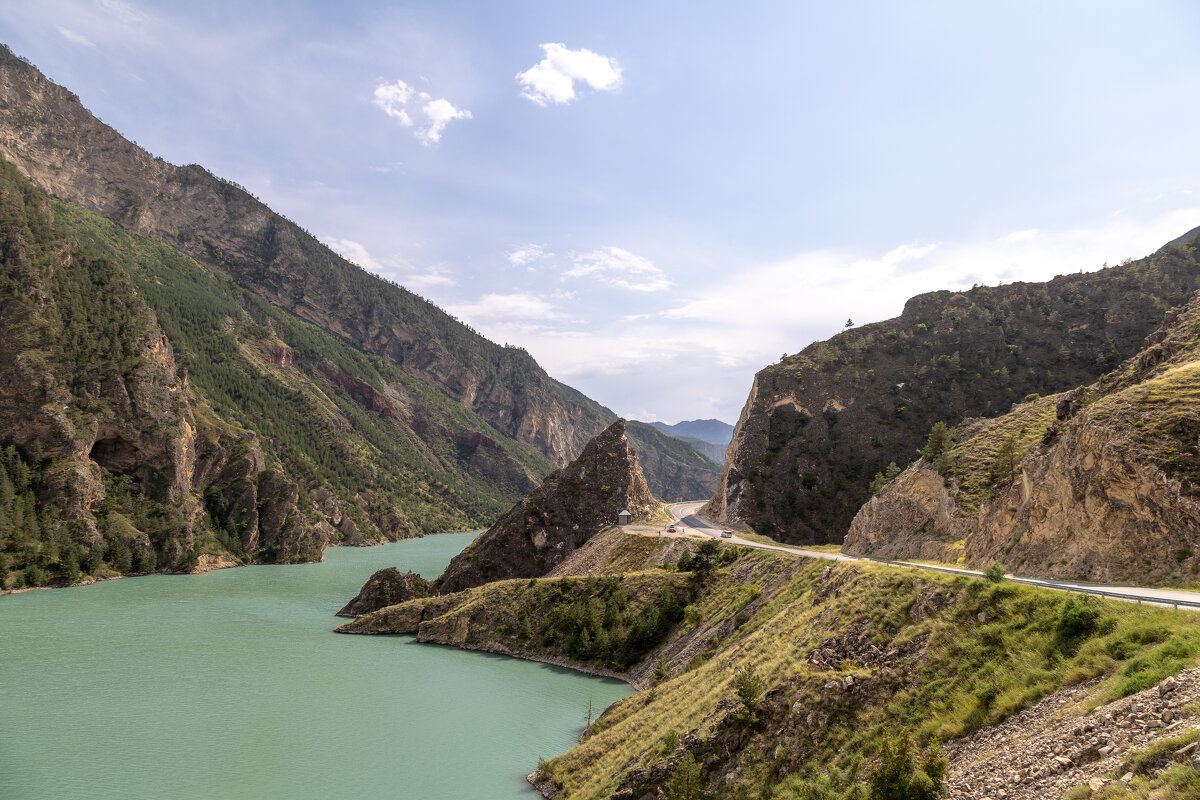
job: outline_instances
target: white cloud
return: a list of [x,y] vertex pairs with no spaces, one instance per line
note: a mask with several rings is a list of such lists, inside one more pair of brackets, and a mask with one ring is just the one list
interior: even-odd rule
[[639,292],[653,292],[667,290],[672,284],[662,271],[649,260],[618,247],[608,247],[574,256],[572,269],[562,273],[564,277],[577,278],[589,276],[594,277],[612,286]]
[[544,52],[544,59],[515,77],[522,88],[522,96],[541,106],[551,103],[567,103],[576,98],[576,81],[580,82],[596,90],[612,92],[620,88],[622,77],[621,69],[616,60],[585,49],[569,50],[561,43],[547,43],[540,45]]
[[544,245],[534,244],[528,244],[512,251],[507,254],[507,259],[510,264],[514,266],[520,266],[530,264],[553,256],[554,254],[547,251]]
[[425,273],[410,274],[400,280],[401,285],[418,292],[434,288],[456,286],[456,281],[451,273],[441,270],[433,270]]
[[447,125],[452,121],[472,119],[471,111],[458,108],[445,98],[434,98],[426,92],[417,92],[401,79],[392,83],[381,83],[375,87],[372,102],[388,116],[399,121],[403,127],[412,128],[416,126],[412,115],[409,110],[409,104],[416,98],[414,113],[418,111],[424,115],[425,123],[414,131],[415,136],[425,146],[438,143]]
[[494,331],[504,330],[504,325],[515,325],[524,332],[531,329],[530,323],[542,323],[565,320],[566,316],[558,307],[544,298],[525,292],[514,292],[506,294],[495,293],[487,294],[472,302],[446,305],[446,311],[474,326],[493,331],[488,334],[499,340]]
[[385,267],[369,253],[364,245],[353,240],[330,237],[322,237],[321,242],[346,259],[366,270],[379,274],[385,271]]
[[456,120],[473,118],[471,112],[463,109],[459,109],[445,99],[438,99],[427,102],[421,108],[431,123],[418,136],[426,144],[439,142],[443,131],[449,122]]
[[997,238],[996,243],[1002,245],[1009,245],[1028,241],[1034,238],[1038,233],[1037,228],[1016,231]]
[[380,84],[375,88],[373,96],[373,103],[382,109],[386,115],[398,120],[405,127],[411,127],[413,123],[411,117],[404,108],[413,95],[413,90],[403,80],[398,80],[393,84]]
[[60,35],[69,42],[86,47],[93,48],[96,46],[93,42],[83,35],[62,26],[55,26]]

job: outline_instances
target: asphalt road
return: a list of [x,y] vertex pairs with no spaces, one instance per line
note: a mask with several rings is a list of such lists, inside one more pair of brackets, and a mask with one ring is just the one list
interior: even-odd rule
[[[1094,594],[1132,601],[1185,608],[1200,612],[1200,592],[1129,586],[1117,586],[1006,575],[1011,580],[1057,590]],[[738,536],[735,531],[733,536],[723,540],[743,546],[789,553],[806,557],[842,561],[860,561],[889,564],[977,577],[983,574],[977,571],[908,562],[882,561],[781,545],[763,543]],[[699,502],[673,504],[669,508],[679,524],[687,531],[720,539],[722,529],[699,516],[696,512],[704,504]]]

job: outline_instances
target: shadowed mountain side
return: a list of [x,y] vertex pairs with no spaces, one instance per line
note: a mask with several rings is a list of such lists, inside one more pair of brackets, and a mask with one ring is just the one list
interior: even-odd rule
[[1000,415],[1032,395],[1050,394],[1091,382],[1135,352],[1169,307],[1184,302],[1200,285],[1200,257],[1194,245],[1173,244],[1144,259],[1089,273],[1061,276],[1044,283],[1020,283],[955,292],[943,291],[911,297],[898,318],[851,329],[758,372],[728,450],[722,487],[705,508],[711,519],[728,523],[743,522],[762,534],[793,543],[841,542],[857,509],[867,500],[873,474],[887,472],[890,461],[901,467],[914,460],[935,422],[955,424],[967,417]]
[[627,435],[625,420],[618,420],[589,443],[575,461],[550,475],[542,484],[501,517],[499,521],[450,562],[435,588],[443,595],[499,579],[543,576],[603,528],[617,523],[619,511],[628,510],[635,521],[647,521],[662,511],[662,506],[651,494]]
[[1022,404],[998,418],[970,421],[958,427],[956,439],[926,448],[927,454],[878,493],[855,516],[844,546],[845,552],[891,558],[919,558],[962,562],[975,569],[997,561],[1011,571],[1047,577],[1148,585],[1192,583],[1200,564],[1200,293],[1186,306],[1169,311],[1161,328],[1146,339],[1146,347],[1112,373],[1089,386]]
[[87,577],[171,570],[187,571],[213,563],[315,560],[339,534],[320,511],[300,508],[300,486],[265,453],[256,434],[217,416],[179,371],[170,342],[124,269],[82,248],[55,219],[52,202],[8,164],[0,161],[0,531],[0,589],[77,582]]

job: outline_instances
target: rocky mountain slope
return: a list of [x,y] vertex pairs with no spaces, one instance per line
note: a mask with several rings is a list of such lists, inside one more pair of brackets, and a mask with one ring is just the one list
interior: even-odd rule
[[651,494],[625,430],[625,420],[618,420],[589,442],[577,459],[551,474],[537,489],[527,495],[450,562],[437,584],[438,593],[451,593],[495,580],[544,576],[603,528],[618,523],[618,513],[628,509],[635,521],[647,521],[664,512],[662,506]]
[[1168,307],[1184,302],[1200,285],[1200,257],[1193,241],[1168,245],[1147,258],[1091,273],[1061,276],[1045,283],[1022,283],[957,292],[936,292],[911,298],[898,318],[849,330],[757,373],[727,454],[721,488],[704,509],[709,516],[725,523],[742,522],[775,539],[802,543],[841,542],[857,509],[868,499],[871,477],[893,462],[902,467],[914,459],[935,421],[956,424],[964,418],[1001,414],[1030,395],[1051,394],[1089,383],[1134,353]]
[[[261,561],[318,559],[325,543],[367,544],[430,532],[475,527],[493,520],[616,415],[547,376],[524,351],[492,344],[426,302],[347,263],[244,191],[195,167],[177,168],[149,155],[91,116],[73,96],[3,48],[0,52],[0,154],[16,159],[4,178],[18,196],[31,191],[18,172],[58,195],[39,201],[52,217],[53,237],[78,263],[105,264],[106,283],[134,293],[134,305],[153,319],[160,372],[176,374],[175,403],[186,393],[192,414],[176,418],[160,403],[105,395],[100,399],[126,409],[122,435],[103,428],[91,462],[109,474],[107,494],[88,489],[86,502],[57,507],[63,493],[38,481],[49,460],[39,449],[46,432],[29,421],[36,397],[14,397],[28,406],[0,425],[0,447],[11,445],[5,460],[22,543],[4,563],[0,589],[120,573]],[[62,312],[80,356],[59,379],[77,384],[73,369],[108,393],[120,378],[107,351],[141,347],[129,326],[112,327],[106,310],[86,315]],[[649,427],[638,445],[651,456],[654,487],[668,496],[694,496],[715,484],[717,470],[692,451]],[[96,503],[106,495],[110,506],[128,495],[120,511],[129,528],[119,537],[145,546],[97,547]],[[39,363],[38,343],[15,311],[0,320],[14,363]],[[197,430],[186,456],[196,462],[197,477],[163,454],[147,460],[177,423]],[[173,473],[176,489],[147,507],[131,498]],[[26,278],[16,244],[5,265],[14,282]],[[137,440],[134,428],[152,430],[162,441]]]
[[957,430],[957,440],[915,463],[862,507],[852,524],[843,549],[858,554],[958,560],[975,567],[998,561],[1010,570],[1043,576],[1111,582],[1168,583],[1194,582],[1200,569],[1200,293],[1185,306],[1169,311],[1161,328],[1148,337],[1142,350],[1100,381],[1069,392],[1024,403],[1002,417],[966,423]]
[[[299,227],[270,210],[244,189],[214,176],[196,164],[179,168],[147,153],[90,114],[75,96],[5,49],[0,50],[0,154],[46,191],[110,218],[125,229],[161,241],[261,299],[381,359],[421,384],[453,400],[477,419],[467,427],[489,429],[540,452],[555,467],[570,462],[588,440],[616,418],[614,413],[551,379],[523,349],[495,345],[424,300],[345,261]],[[691,485],[676,485],[667,477],[658,482],[665,496],[688,495]],[[645,437],[644,450],[656,449],[667,437]],[[675,468],[676,457],[664,451],[661,460]],[[346,389],[353,393],[361,379],[353,377]],[[520,496],[509,487],[505,501]],[[709,482],[717,471],[707,465]]]
[[699,440],[691,441],[664,433],[645,423],[630,420],[626,422],[626,433],[639,455],[639,460],[651,492],[656,496],[670,502],[709,498],[718,489],[720,477],[720,461],[712,459],[707,450],[713,446]]
[[339,535],[324,516],[299,508],[300,487],[266,456],[255,433],[218,418],[180,373],[170,342],[124,270],[85,249],[57,223],[50,200],[0,161],[0,456],[0,588],[78,581],[85,575],[195,568],[203,554],[218,553],[230,558],[278,561],[312,560]]

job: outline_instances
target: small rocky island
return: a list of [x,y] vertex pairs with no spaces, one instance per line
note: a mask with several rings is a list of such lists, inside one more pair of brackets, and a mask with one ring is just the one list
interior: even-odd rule
[[620,512],[629,511],[634,522],[644,522],[666,514],[663,505],[652,496],[634,450],[625,434],[625,421],[620,419],[590,441],[574,461],[551,474],[539,487],[520,501],[452,561],[438,581],[429,582],[419,576],[391,567],[374,573],[357,596],[337,614],[354,618],[394,604],[435,594],[448,594],[499,580],[545,576],[605,527],[617,524]]

